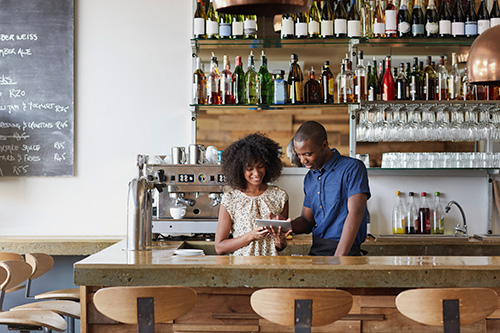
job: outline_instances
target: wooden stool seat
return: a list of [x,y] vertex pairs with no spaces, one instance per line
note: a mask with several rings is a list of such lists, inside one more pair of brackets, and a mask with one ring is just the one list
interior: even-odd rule
[[251,305],[254,311],[262,317],[274,323],[286,326],[296,326],[296,303],[297,300],[308,300],[312,301],[312,307],[309,312],[313,320],[308,324],[309,329],[313,326],[324,326],[342,318],[348,314],[352,306],[353,299],[351,294],[342,290],[328,289],[316,289],[270,288],[255,291],[251,297]]
[[34,298],[39,300],[46,299],[67,300],[79,301],[80,299],[80,292],[79,288],[70,288],[68,289],[64,289],[47,292],[39,294],[34,296]]
[[30,309],[40,309],[49,310],[54,312],[60,315],[77,319],[80,319],[80,304],[77,302],[66,300],[47,300],[49,301],[36,302],[25,304],[11,308],[10,310],[13,311]]
[[67,330],[67,325],[65,320],[58,314],[54,312],[47,310],[33,310],[31,311],[10,311],[0,312],[0,324],[6,324],[10,326],[16,326],[20,327],[33,326],[32,330],[38,327],[44,327],[52,330],[61,332]]

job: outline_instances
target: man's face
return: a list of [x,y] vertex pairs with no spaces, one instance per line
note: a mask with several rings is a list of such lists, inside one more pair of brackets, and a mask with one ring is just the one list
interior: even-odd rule
[[309,139],[304,141],[294,141],[294,147],[295,151],[301,162],[306,168],[311,169],[319,169],[326,163],[326,159],[328,150],[328,144],[325,140],[322,145],[316,144]]

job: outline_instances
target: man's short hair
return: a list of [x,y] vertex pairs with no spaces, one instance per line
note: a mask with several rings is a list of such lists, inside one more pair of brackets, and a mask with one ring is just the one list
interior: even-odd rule
[[297,142],[302,142],[307,140],[311,140],[314,143],[320,146],[327,140],[327,134],[324,126],[319,123],[315,121],[305,121],[299,128],[296,132],[294,136],[293,140]]

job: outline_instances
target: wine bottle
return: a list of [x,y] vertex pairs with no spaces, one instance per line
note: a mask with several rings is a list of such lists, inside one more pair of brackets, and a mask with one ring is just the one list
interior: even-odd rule
[[348,16],[347,25],[347,36],[351,38],[357,38],[361,36],[361,19],[359,11],[355,2],[350,7]]
[[313,0],[309,11],[308,20],[308,37],[311,38],[319,38],[320,34],[320,13],[318,7],[317,0]]
[[210,67],[210,72],[208,76],[207,83],[207,104],[214,105],[219,105],[221,100],[220,97],[220,89],[219,85],[220,81],[220,75],[218,69],[218,65],[217,58],[212,51]]
[[256,39],[257,37],[257,33],[258,29],[257,24],[257,16],[255,15],[246,15],[244,19],[244,37],[247,39]]
[[374,14],[373,27],[373,36],[376,37],[385,37],[385,18],[384,13],[382,9],[381,2],[380,0],[377,0]]
[[432,61],[431,56],[427,56],[426,61],[426,66],[424,70],[424,79],[423,94],[424,92],[423,99],[426,100],[434,100],[435,98],[436,88],[436,84],[437,76],[436,72],[432,67],[431,63]]
[[234,104],[245,104],[245,74],[242,65],[242,60],[241,56],[237,56],[235,61],[236,65],[235,69],[233,73],[233,84]]
[[325,104],[329,104],[334,103],[334,82],[333,75],[330,69],[329,62],[330,61],[325,61],[324,64],[321,76],[321,80],[323,96],[323,103]]
[[241,39],[243,38],[244,28],[244,15],[236,14],[232,16],[232,38],[235,39]]
[[284,39],[289,39],[294,38],[294,24],[295,26],[294,18],[293,14],[283,14],[282,17],[281,38]]
[[289,73],[288,77],[289,95],[291,105],[292,104],[298,104],[303,103],[304,99],[303,98],[303,77],[301,69],[298,63],[298,56],[295,54],[291,54],[291,61]]
[[498,25],[500,25],[500,9],[498,4],[498,0],[494,0],[492,6],[490,13],[490,26],[492,27]]
[[365,37],[369,38],[373,36],[373,8],[369,0],[358,0],[362,2],[360,8],[361,22],[362,36]]
[[271,80],[272,82],[271,75],[267,68],[267,59],[265,55],[264,50],[262,50],[261,57],[261,65],[259,69],[258,76],[258,86],[257,86],[259,101],[260,104],[271,104],[272,99],[271,88]]
[[477,19],[478,33],[479,35],[490,27],[490,20],[489,13],[487,9],[487,6],[484,0],[481,0],[479,8],[477,15]]
[[312,103],[317,104],[321,103],[323,99],[322,96],[322,90],[321,85],[315,78],[315,72],[313,67],[311,67],[309,78],[309,80],[304,84],[305,102],[306,103]]
[[449,0],[444,0],[441,2],[441,6],[439,14],[439,36],[443,38],[447,38],[451,36],[451,15],[449,5]]
[[352,69],[352,62],[348,58],[345,64],[345,69],[343,77],[341,77],[342,85],[342,91],[343,99],[344,103],[353,103],[357,102],[357,97],[355,93],[355,75]]
[[452,14],[452,36],[455,37],[461,37],[465,35],[465,17],[461,1],[455,1],[455,3]]
[[204,73],[201,68],[201,60],[198,56],[196,59],[196,69],[193,74],[193,79],[192,104],[206,104],[206,78]]
[[378,81],[376,75],[373,71],[371,65],[367,65],[367,100],[370,101],[376,101],[377,99]]
[[255,62],[254,58],[253,51],[250,51],[250,54],[248,58],[248,64],[247,71],[245,74],[245,104],[258,104],[258,95],[257,91],[258,79],[258,75],[255,69]]
[[401,38],[411,37],[411,20],[410,15],[407,4],[407,0],[402,0],[401,3],[398,13],[398,36]]
[[422,9],[420,0],[415,0],[412,13],[412,36],[415,37],[424,37],[425,33],[425,28],[424,24],[425,22],[425,18]]
[[385,71],[382,84],[382,99],[385,101],[389,101],[394,100],[395,96],[395,85],[393,76],[391,70],[391,57],[387,55],[385,62]]
[[232,34],[231,32],[232,22],[232,18],[230,14],[222,13],[218,13],[219,21],[219,38],[222,39],[230,39]]
[[404,64],[402,63],[401,62],[399,73],[396,80],[396,99],[399,100],[407,100],[408,98],[407,94],[408,88],[408,80],[405,74]]
[[398,15],[397,9],[393,3],[393,0],[389,0],[386,7],[385,12],[385,31],[386,37],[397,37],[397,33],[398,29],[397,28],[397,13]]
[[230,62],[228,56],[224,54],[223,61],[224,68],[220,74],[220,90],[221,104],[226,105],[230,105],[234,104],[233,85],[232,79],[232,75],[230,69]]
[[206,38],[205,28],[206,22],[206,16],[205,9],[203,4],[203,0],[197,0],[197,3],[194,15],[193,22],[193,38],[198,39],[202,39]]
[[431,220],[429,204],[427,203],[426,192],[422,192],[421,195],[422,198],[418,212],[419,212],[419,223],[420,227],[419,228],[422,234],[430,234],[431,230],[431,223],[430,218]]
[[321,15],[321,37],[326,39],[327,38],[333,38],[334,36],[334,29],[333,12],[330,1],[326,0],[328,1],[324,1],[324,2]]
[[347,13],[344,4],[342,0],[338,0],[337,5],[335,9],[334,16],[334,33],[336,38],[342,38],[347,36]]
[[358,63],[355,72],[355,93],[357,97],[357,102],[365,101],[366,99],[367,92],[366,79],[366,69],[364,65],[363,56],[363,52],[361,49],[358,54]]
[[307,38],[308,32],[308,26],[307,17],[305,13],[301,12],[296,14],[295,27],[295,37],[300,39],[303,38]]
[[437,37],[439,32],[439,18],[435,4],[434,0],[429,0],[427,8],[425,14],[425,26],[426,36],[429,37]]
[[448,95],[450,100],[456,100],[460,99],[461,81],[461,77],[459,69],[458,70],[457,56],[455,52],[453,52],[452,55],[452,64],[451,69],[448,76]]
[[474,0],[468,0],[468,4],[467,9],[465,13],[465,35],[466,37],[475,38],[477,35],[477,15],[475,9]]
[[207,10],[206,21],[206,30],[207,38],[210,39],[217,39],[220,37],[218,36],[219,30],[219,22],[218,18],[217,13],[214,8],[213,1],[214,0],[210,0],[209,5]]
[[421,77],[418,66],[418,59],[419,58],[415,57],[413,59],[414,61],[410,78],[409,77],[410,91],[410,99],[413,101],[420,100],[422,99],[421,90],[422,90],[421,85]]
[[439,64],[437,70],[437,85],[436,89],[437,95],[435,99],[438,100],[448,100],[448,71],[446,68],[445,59],[446,58],[442,55],[439,60]]

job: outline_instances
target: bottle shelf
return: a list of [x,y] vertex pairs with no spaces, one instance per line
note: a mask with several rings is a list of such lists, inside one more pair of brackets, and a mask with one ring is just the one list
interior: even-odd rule
[[230,105],[196,104],[190,104],[190,107],[194,108],[203,109],[244,109],[267,110],[292,109],[323,108],[345,108],[350,104],[344,103],[331,103],[329,104],[246,104]]

